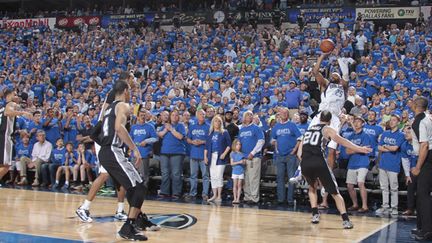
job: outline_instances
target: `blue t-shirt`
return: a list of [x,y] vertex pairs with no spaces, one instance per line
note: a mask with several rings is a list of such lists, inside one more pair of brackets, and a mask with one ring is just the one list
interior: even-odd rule
[[302,135],[304,135],[304,134],[307,130],[310,124],[311,123],[307,122],[303,124],[299,123],[301,124],[297,124],[297,127]]
[[136,124],[131,127],[130,132],[131,137],[133,141],[137,146],[140,152],[142,158],[147,158],[150,156],[153,147],[152,144],[147,143],[146,146],[140,146],[139,144],[145,140],[151,138],[157,138],[156,132],[154,127],[151,125],[147,123],[143,124]]
[[[400,150],[399,150],[395,152],[383,152],[382,151],[381,158],[379,165],[380,169],[387,170],[393,172],[400,173],[401,155]],[[400,147],[405,140],[404,136],[399,130],[394,132],[390,131],[384,131],[380,139],[379,144],[381,146],[385,145],[392,146],[396,146]]]
[[297,139],[302,136],[301,135],[300,131],[294,123],[288,121],[288,122],[283,123],[279,123],[279,122],[275,125],[271,131],[271,138],[277,141],[277,154],[281,156],[285,156],[290,154],[293,150],[294,149],[296,144],[297,144]]
[[61,148],[62,149],[57,148],[52,151],[52,156],[51,161],[53,164],[62,165],[64,160],[65,154],[65,147]]
[[[185,155],[186,153],[186,149],[185,145],[182,140],[177,139],[172,133],[168,131],[162,139],[161,154],[180,154]],[[186,135],[186,131],[184,125],[180,123],[176,124],[172,124],[173,129],[174,129],[178,132],[184,136]],[[160,129],[163,130],[165,126],[161,126]]]
[[[209,130],[210,126],[206,123],[201,124],[200,126],[198,123],[189,127],[189,129],[187,137],[192,140],[200,140],[207,141],[208,133],[209,135]],[[204,159],[204,155],[205,143],[203,144],[198,146],[194,145],[191,144],[190,149],[190,158],[193,159],[202,160]]]
[[33,146],[29,144],[30,145],[24,146],[25,145],[21,143],[16,145],[15,144],[16,155],[15,159],[18,161],[19,161],[21,157],[26,157],[31,158],[32,150],[32,148]]
[[[369,164],[369,154],[365,154],[355,153],[350,155],[349,160],[348,167],[346,168],[351,169],[368,168]],[[359,146],[371,146],[372,144],[370,136],[368,135],[363,131],[359,132],[361,133],[355,133],[355,132],[350,135],[348,139],[349,140],[353,143]]]
[[[256,125],[252,124],[247,126],[242,126],[242,127],[239,132],[239,136],[238,137],[242,145],[241,152],[245,154],[249,155],[257,144],[258,140],[264,140],[264,134],[262,130]],[[257,152],[254,157],[260,157],[261,155],[261,151]]]
[[219,137],[223,135],[219,132],[214,131],[211,136],[211,149],[214,153],[215,152],[220,150],[220,144],[218,142],[220,138]]
[[30,121],[27,125],[26,130],[30,133],[33,129],[37,130],[32,134],[31,135],[30,140],[30,144],[35,144],[37,141],[36,137],[37,131],[38,130],[43,129],[42,124],[41,122],[38,126],[34,121]]
[[92,153],[87,150],[84,153],[85,160],[88,161],[86,162],[93,166],[96,165],[96,161],[97,161],[96,155]]
[[[77,160],[78,160],[78,153],[75,151],[73,151],[72,154],[72,156],[69,156],[68,161],[68,166],[74,166],[75,164],[74,159]],[[63,159],[62,162],[63,167],[66,163],[66,157],[68,152],[65,150]]]
[[378,139],[379,137],[383,132],[384,131],[382,127],[378,125],[374,124],[376,125],[365,124],[363,130],[364,132],[370,136],[371,142],[371,147],[373,148],[373,152],[372,157],[376,157],[378,150]]
[[[231,152],[230,156],[233,161],[234,162],[238,162],[244,159],[246,159],[247,156],[240,152]],[[244,165],[240,164],[232,166],[232,174],[235,175],[239,175],[244,174]]]
[[[57,139],[61,137],[60,129],[57,118],[53,118],[46,127],[43,127],[46,133],[46,139],[52,144],[56,144]],[[42,124],[44,124],[46,120],[47,119],[43,119]]]
[[73,146],[77,148],[78,142],[76,138],[78,134],[77,120],[74,117],[69,123],[69,128],[65,128],[67,120],[62,120],[62,127],[64,131],[64,143],[71,142],[75,145]]
[[[344,138],[348,139],[354,132],[353,128],[351,127],[346,126],[345,128],[344,126],[340,132],[340,135]],[[349,155],[346,154],[346,148],[343,146],[338,146],[340,152],[339,157],[339,159],[349,159]]]

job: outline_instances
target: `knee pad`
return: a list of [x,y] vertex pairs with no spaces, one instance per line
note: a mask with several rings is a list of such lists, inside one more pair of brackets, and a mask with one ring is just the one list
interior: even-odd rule
[[127,192],[127,198],[129,203],[131,207],[141,208],[142,205],[144,200],[147,189],[145,185],[141,182],[134,187],[128,189]]

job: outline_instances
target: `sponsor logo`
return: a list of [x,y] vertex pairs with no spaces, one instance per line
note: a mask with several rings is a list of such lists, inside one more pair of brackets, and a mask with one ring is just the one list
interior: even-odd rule
[[195,136],[205,136],[205,131],[200,129],[195,129],[193,130],[192,131],[192,135]]
[[99,22],[99,18],[97,17],[92,17],[94,18],[90,18],[88,21],[90,25],[97,25]]
[[78,18],[74,20],[73,23],[75,26],[79,26],[81,24],[85,22],[86,21],[82,18]]
[[68,19],[67,18],[63,18],[59,20],[58,23],[59,26],[66,26],[68,23]]
[[390,145],[396,145],[396,139],[394,138],[385,137],[384,139],[384,143]]
[[252,135],[252,131],[245,131],[240,133],[240,137],[251,137]]
[[188,228],[196,224],[197,220],[195,217],[189,214],[157,214],[153,215],[148,216],[151,222],[165,228],[175,229],[180,230]]

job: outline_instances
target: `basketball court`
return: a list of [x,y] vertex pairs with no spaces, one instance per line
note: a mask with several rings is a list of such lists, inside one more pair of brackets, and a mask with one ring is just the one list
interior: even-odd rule
[[[311,216],[309,212],[301,212],[252,208],[202,204],[191,204],[150,200],[146,200],[144,204],[144,210],[151,217],[153,222],[162,223],[163,229],[158,232],[145,232],[151,242],[279,242],[374,242],[380,239],[384,232],[397,223],[396,219],[361,216],[350,216],[355,226],[353,230],[342,230],[340,216],[333,214],[322,214],[320,225],[314,225],[310,223]],[[123,223],[114,220],[113,216],[116,205],[116,198],[108,197],[99,197],[92,203],[91,213],[94,218],[94,223],[81,223],[75,216],[75,210],[84,199],[85,195],[67,194],[63,193],[1,188],[0,192],[2,196],[0,218],[0,242],[122,242],[121,238],[116,234]],[[371,239],[372,235],[377,235],[376,240]]]

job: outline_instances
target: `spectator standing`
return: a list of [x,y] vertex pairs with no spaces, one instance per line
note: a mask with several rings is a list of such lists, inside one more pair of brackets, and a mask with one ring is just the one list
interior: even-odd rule
[[[369,154],[354,153],[351,149],[346,149],[346,153],[351,156],[349,156],[348,166],[348,170],[346,180],[348,191],[353,204],[347,211],[357,211],[360,213],[364,213],[368,211],[367,196],[367,191],[365,185],[366,176],[368,172],[369,162]],[[348,138],[352,143],[359,146],[370,147],[372,144],[369,134],[368,136],[363,130],[364,125],[366,121],[360,116],[355,116],[354,118],[353,127],[354,131]],[[360,209],[357,200],[357,193],[353,186],[358,185],[362,202],[362,206]]]
[[320,20],[319,22],[321,30],[321,34],[322,36],[326,36],[327,34],[328,28],[329,28],[331,23],[331,19],[328,15],[327,12]]
[[232,167],[233,190],[233,198],[234,198],[232,202],[234,204],[238,204],[240,203],[240,199],[244,177],[244,166],[246,162],[246,158],[242,152],[241,154],[241,144],[239,140],[235,139],[232,144],[232,151],[230,155],[230,163]]
[[405,126],[404,131],[405,140],[401,147],[401,154],[402,164],[404,171],[406,180],[407,190],[407,210],[401,214],[405,216],[410,216],[414,215],[415,209],[416,200],[415,195],[417,187],[417,177],[411,174],[410,170],[415,167],[418,158],[414,153],[412,145],[412,130],[411,126]]
[[210,165],[210,175],[211,185],[213,192],[213,196],[207,201],[221,202],[222,200],[223,176],[225,167],[229,160],[228,154],[230,150],[231,142],[228,132],[224,129],[223,125],[223,121],[220,116],[216,116],[212,119],[209,131],[209,135],[207,139],[204,151],[204,159],[206,163]]
[[355,45],[356,53],[358,58],[365,56],[366,52],[366,44],[368,43],[368,39],[367,38],[364,34],[363,30],[360,30],[357,35],[356,38],[356,47]]
[[153,144],[158,141],[158,138],[154,126],[150,124],[145,122],[145,116],[147,111],[142,108],[138,112],[137,123],[131,126],[130,133],[132,140],[136,145],[141,154],[142,162],[138,169],[143,179],[145,186],[148,187],[149,179],[149,163],[152,152]]
[[263,131],[257,125],[253,124],[253,113],[250,111],[246,111],[243,115],[243,123],[241,128],[239,132],[239,139],[242,146],[241,152],[247,155],[246,169],[245,173],[244,200],[251,204],[257,204],[259,201],[260,175],[261,175],[261,151],[265,141]]
[[187,133],[183,124],[179,122],[179,113],[177,110],[173,110],[169,115],[169,120],[158,133],[159,138],[162,140],[160,161],[161,163],[161,168],[162,178],[160,195],[167,196],[173,195],[171,196],[175,199],[179,199],[181,197],[183,184],[182,177],[183,159],[186,153],[186,149],[183,139]]
[[[393,114],[390,118],[389,125],[390,130],[386,131],[382,134],[379,142],[378,151],[381,152],[381,158],[379,162],[379,175],[380,187],[382,191],[382,206],[375,212],[378,214],[385,214],[390,213],[393,215],[398,215],[398,174],[400,171],[401,159],[399,149],[404,141],[404,135],[399,131],[398,127],[400,120],[399,116]],[[389,195],[391,195],[391,205],[389,202]]]
[[296,86],[296,82],[292,80],[289,84],[289,88],[287,90],[285,94],[285,103],[289,110],[289,117],[293,118],[295,114],[298,113],[299,107],[303,98],[301,92]]
[[289,121],[289,112],[287,108],[280,108],[279,113],[279,117],[280,121],[271,129],[271,136],[275,149],[274,159],[277,169],[277,187],[278,203],[281,204],[286,200],[289,206],[294,206],[294,185],[290,182],[286,191],[286,181],[285,172],[289,178],[293,177],[298,165],[296,154],[300,141],[298,140],[301,136],[300,131],[294,123]]
[[209,178],[208,166],[205,162],[204,155],[205,145],[208,138],[210,126],[205,122],[205,112],[202,108],[196,112],[197,123],[191,126],[190,126],[187,137],[187,141],[190,145],[190,174],[191,172],[190,180],[190,184],[191,188],[187,199],[191,200],[195,198],[197,194],[198,180],[198,174],[201,170],[203,188],[202,193],[202,198],[204,202],[208,200],[209,187],[210,183]]

